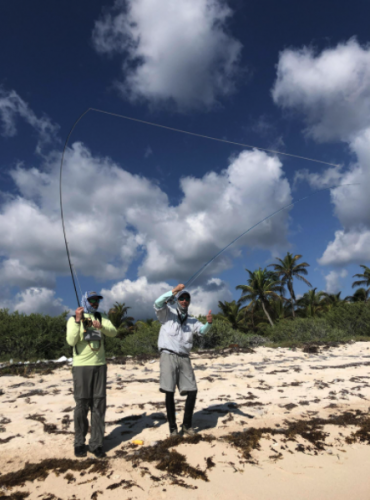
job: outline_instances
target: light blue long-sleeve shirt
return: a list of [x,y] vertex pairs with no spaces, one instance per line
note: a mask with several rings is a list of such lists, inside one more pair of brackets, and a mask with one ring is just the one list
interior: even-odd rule
[[193,334],[198,333],[203,335],[209,331],[211,327],[210,323],[203,324],[195,318],[189,316],[185,323],[181,324],[176,309],[175,309],[165,302],[172,297],[172,291],[169,291],[157,299],[154,304],[154,308],[158,319],[162,325],[159,336],[158,343],[159,350],[167,350],[181,354],[188,355],[192,347],[193,341]]

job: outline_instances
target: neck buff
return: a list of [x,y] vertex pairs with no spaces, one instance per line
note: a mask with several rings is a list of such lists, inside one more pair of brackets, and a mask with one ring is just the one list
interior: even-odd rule
[[[191,302],[191,297],[190,293],[186,290],[184,289],[177,298],[177,308],[179,312],[182,316],[187,314],[188,310],[188,306],[186,307],[180,305],[179,300],[180,297],[185,294],[189,295],[190,300]],[[190,306],[190,301],[189,304]]]
[[97,310],[96,311],[88,301],[88,292],[84,292],[86,293],[82,296],[81,303],[81,304],[84,308],[84,312],[87,313],[94,314]]

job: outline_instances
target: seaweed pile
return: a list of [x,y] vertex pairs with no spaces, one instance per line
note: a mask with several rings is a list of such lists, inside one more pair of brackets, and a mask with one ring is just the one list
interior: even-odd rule
[[51,424],[46,422],[46,418],[41,414],[33,414],[26,417],[24,417],[28,420],[33,420],[39,422],[43,424],[43,429],[45,433],[54,434],[74,434],[74,433],[66,430],[67,427],[68,429],[69,423],[69,416],[66,420],[65,416],[62,421],[63,426],[63,430],[58,430],[56,424]]
[[23,469],[15,472],[11,472],[0,476],[0,487],[10,488],[18,486],[22,486],[28,481],[45,480],[51,471],[58,475],[71,471],[76,471],[80,472],[89,469],[88,473],[99,473],[102,475],[106,475],[109,465],[108,461],[103,461],[95,459],[78,460],[68,459],[46,459],[38,463],[26,463]]
[[[264,437],[279,435],[283,438],[282,442],[292,441],[296,441],[298,435],[313,446],[313,451],[316,455],[319,450],[325,450],[325,439],[330,435],[324,432],[324,426],[329,425],[333,425],[342,427],[351,426],[361,427],[344,440],[349,444],[360,441],[370,443],[370,418],[364,413],[359,410],[345,412],[339,415],[331,415],[328,419],[318,418],[314,418],[310,420],[284,421],[286,428],[249,428],[241,432],[234,432],[221,438],[225,440],[240,450],[248,463],[257,464],[256,460],[252,458],[251,451],[260,449],[260,440]],[[303,452],[306,450],[311,451],[312,447],[309,445],[305,447],[302,443],[295,450]]]
[[211,442],[217,439],[209,435],[203,435],[197,434],[196,436],[184,438],[180,436],[169,437],[153,446],[144,447],[134,451],[134,453],[125,455],[125,459],[132,462],[136,466],[142,462],[158,462],[156,466],[158,470],[164,471],[173,476],[182,476],[209,481],[206,472],[197,467],[193,467],[188,464],[184,455],[169,449],[184,443],[189,444],[198,444],[200,441]]

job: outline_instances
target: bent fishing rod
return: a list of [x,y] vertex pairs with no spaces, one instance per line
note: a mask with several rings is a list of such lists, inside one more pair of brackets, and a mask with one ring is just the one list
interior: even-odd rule
[[[78,307],[81,306],[76,286],[75,275],[71,259],[71,255],[66,235],[63,206],[62,187],[62,177],[65,154],[70,138],[75,128],[85,115],[87,115],[90,111],[120,118],[134,122],[150,126],[157,127],[170,131],[189,135],[205,139],[247,148],[295,158],[302,160],[310,161],[340,168],[338,164],[331,163],[316,159],[283,152],[227,140],[200,134],[167,126],[158,123],[150,122],[127,116],[98,109],[94,108],[88,108],[80,115],[74,123],[69,132],[65,142],[62,154],[60,168],[59,188],[60,200],[60,206],[63,235],[66,249],[67,257]],[[239,239],[260,224],[278,213],[311,196],[309,195],[280,209],[257,223],[235,239],[223,249],[219,252],[187,281],[187,285],[191,284],[203,271],[204,269],[228,248]],[[323,188],[327,190],[332,188]]]

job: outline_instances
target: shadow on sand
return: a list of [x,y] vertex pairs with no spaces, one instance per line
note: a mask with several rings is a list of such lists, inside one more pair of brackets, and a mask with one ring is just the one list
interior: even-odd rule
[[[104,450],[109,451],[128,441],[132,440],[144,430],[148,428],[154,431],[163,425],[167,425],[167,419],[164,412],[156,412],[148,414],[145,412],[141,414],[128,416],[112,422],[106,422],[107,427],[115,425],[115,428],[110,431],[105,437]],[[233,420],[233,415],[238,415],[250,419],[254,418],[254,415],[245,413],[239,409],[237,403],[233,402],[228,402],[223,404],[216,404],[195,412],[193,418],[193,427],[197,432],[210,429],[217,427],[219,419],[229,415],[227,421]],[[156,433],[153,431],[153,441],[156,441]]]

